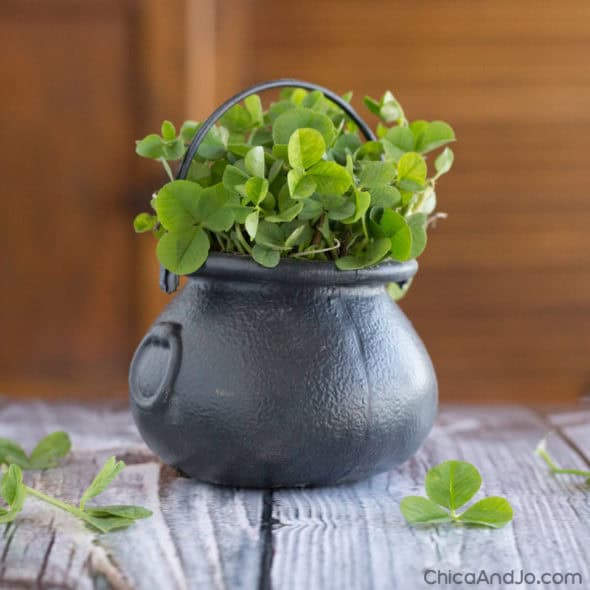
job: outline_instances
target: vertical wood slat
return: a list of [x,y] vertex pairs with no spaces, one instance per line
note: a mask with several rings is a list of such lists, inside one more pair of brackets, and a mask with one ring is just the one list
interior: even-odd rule
[[[438,118],[450,121],[457,131],[455,167],[452,174],[439,182],[439,205],[450,216],[429,234],[429,246],[420,260],[420,271],[403,306],[431,351],[439,376],[443,401],[516,400],[525,403],[576,400],[590,384],[590,368],[586,360],[590,346],[590,236],[588,230],[586,139],[590,132],[590,61],[590,4],[584,0],[571,0],[566,7],[536,0],[480,2],[427,0],[417,3],[367,1],[361,5],[355,0],[285,3],[251,0],[237,27],[230,11],[220,13],[219,25],[225,36],[244,36],[245,50],[232,58],[232,68],[225,70],[220,59],[219,75],[227,88],[218,99],[247,83],[288,75],[309,79],[340,91],[355,90],[354,103],[364,113],[362,95],[378,95],[388,88],[394,91],[412,118]],[[573,293],[579,295],[575,308],[569,303]],[[456,320],[463,307],[464,323]],[[471,315],[473,304],[481,313]],[[514,347],[523,355],[515,359]],[[528,316],[525,326],[519,319]]]

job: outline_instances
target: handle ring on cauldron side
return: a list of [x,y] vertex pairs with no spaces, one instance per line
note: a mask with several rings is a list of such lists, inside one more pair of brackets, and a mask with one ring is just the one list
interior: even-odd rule
[[[310,82],[287,78],[283,78],[260,83],[243,90],[232,97],[222,104],[209,116],[196,133],[186,152],[176,177],[177,180],[185,180],[192,161],[201,143],[215,123],[231,108],[252,94],[276,88],[293,87],[322,92],[324,96],[343,110],[346,114],[359,128],[367,140],[371,141],[376,139],[374,134],[370,128],[351,105],[338,95],[330,90]],[[172,293],[178,288],[179,280],[178,276],[160,265],[160,289],[167,293]]]

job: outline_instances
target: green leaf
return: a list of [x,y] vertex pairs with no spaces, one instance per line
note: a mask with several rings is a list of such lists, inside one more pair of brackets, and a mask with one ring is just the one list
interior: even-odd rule
[[293,205],[282,210],[278,213],[273,214],[265,216],[265,218],[267,221],[275,223],[280,222],[289,222],[295,219],[301,212],[304,206],[304,201],[298,201]]
[[320,216],[322,212],[322,205],[316,197],[312,197],[303,201],[303,208],[301,212],[298,216],[299,219],[304,220],[310,220]]
[[64,432],[59,431],[50,434],[42,439],[33,450],[30,456],[31,469],[46,469],[55,467],[59,464],[59,460],[68,454],[71,449],[71,441],[69,435]]
[[380,110],[381,106],[380,102],[379,102],[372,98],[368,96],[365,96],[363,100],[364,103],[368,110],[372,113],[378,116],[380,115]]
[[246,97],[244,101],[245,107],[250,116],[252,126],[261,126],[263,123],[263,110],[261,100],[258,95],[254,94]]
[[223,185],[224,184],[220,182],[202,190],[199,198],[195,204],[194,209],[195,220],[207,229],[215,232],[226,231],[230,229],[234,222],[234,218],[230,202],[231,194]]
[[0,464],[9,465],[14,464],[24,469],[29,469],[30,467],[29,460],[26,453],[18,443],[9,439],[4,438],[0,438]]
[[150,231],[154,229],[157,223],[157,217],[153,215],[146,213],[139,213],[135,218],[133,222],[134,229],[136,233],[142,233]]
[[2,477],[0,484],[0,494],[9,506],[8,510],[2,509],[0,516],[0,524],[12,522],[21,511],[25,501],[27,493],[26,487],[23,483],[23,477],[21,468],[17,465],[11,464],[7,471]]
[[274,144],[272,150],[273,156],[284,161],[288,160],[288,144]]
[[120,517],[132,520],[144,519],[150,517],[153,513],[149,510],[140,506],[126,505],[107,505],[109,506],[87,507],[85,510],[90,516],[99,517],[111,516]]
[[269,171],[268,180],[271,185],[278,176],[282,170],[284,165],[284,161],[278,158],[272,165]]
[[331,146],[336,138],[336,130],[331,120],[328,116],[303,107],[297,107],[286,111],[275,120],[273,127],[273,139],[276,144],[288,144],[291,136],[296,130],[304,128],[311,128],[320,132],[324,139],[326,146]]
[[453,521],[448,512],[430,500],[419,496],[408,496],[403,498],[400,504],[400,509],[403,515],[410,524],[439,524]]
[[475,503],[459,516],[460,521],[470,524],[495,528],[501,528],[513,519],[513,511],[511,506],[505,498],[493,496],[482,499]]
[[166,269],[177,274],[182,275],[193,273],[204,264],[207,259],[210,245],[208,236],[202,228],[198,227],[193,228],[179,232],[172,232],[166,233],[159,241],[156,250],[158,259]]
[[[136,153],[143,157],[154,159],[177,160],[183,157],[185,149],[184,142],[179,138],[175,138],[175,130],[172,125],[172,134],[169,139],[163,138],[156,134],[151,134],[136,142]],[[165,124],[170,122],[165,122],[162,127],[162,131],[170,132],[170,128]]]
[[245,228],[251,239],[255,238],[258,229],[259,221],[259,211],[255,210],[246,217],[245,224]]
[[190,143],[194,137],[200,125],[197,121],[187,120],[182,124],[180,132],[180,137],[184,143]]
[[380,238],[370,242],[365,248],[353,255],[350,255],[337,259],[335,263],[338,269],[343,270],[354,270],[372,266],[380,262],[388,253],[391,247],[391,241],[386,238]]
[[224,127],[220,127],[214,126],[207,134],[198,149],[198,155],[207,160],[218,160],[224,157],[226,152],[229,139],[229,131]]
[[174,125],[169,120],[164,120],[161,126],[161,134],[164,140],[168,141],[172,140],[176,138],[176,130]]
[[455,140],[455,135],[453,129],[446,123],[442,121],[434,121],[429,123],[424,121],[418,121],[411,124],[411,128],[415,138],[415,151],[422,153],[427,153],[439,147]]
[[248,110],[238,103],[232,107],[221,117],[220,121],[221,125],[225,127],[234,133],[242,133],[250,129],[253,125],[252,118]]
[[338,137],[332,149],[332,153],[334,157],[339,163],[344,164],[348,154],[352,155],[359,149],[362,143],[359,137],[355,134],[345,133]]
[[294,199],[306,199],[312,195],[317,189],[317,184],[313,176],[307,174],[300,169],[293,169],[288,172],[287,178],[289,191],[290,196]]
[[391,184],[392,181],[396,178],[397,172],[395,164],[391,162],[374,162],[370,161],[363,164],[361,170],[359,181],[362,186],[370,190],[372,188]]
[[106,533],[112,531],[127,528],[136,522],[132,519],[116,516],[111,516],[107,515],[103,516],[93,516],[89,514],[85,514],[83,518],[85,522],[102,533]]
[[2,477],[0,484],[0,493],[7,504],[12,507],[19,497],[19,489],[23,484],[23,478],[22,469],[17,465],[11,464],[6,472]]
[[343,219],[343,223],[350,224],[355,223],[363,217],[367,211],[371,203],[371,195],[367,192],[359,190],[355,188],[354,190],[355,202],[355,211],[353,215],[347,218]]
[[290,165],[294,168],[303,169],[308,169],[322,159],[326,149],[326,144],[322,135],[319,131],[311,128],[304,128],[295,130],[290,137],[288,145],[288,156]]
[[271,249],[259,244],[255,244],[252,250],[252,256],[256,262],[262,266],[269,268],[275,267],[279,264],[280,258],[280,252],[276,250]]
[[436,177],[439,177],[444,174],[448,172],[451,168],[453,164],[454,160],[454,154],[452,150],[447,146],[439,155],[436,159],[435,162]]
[[244,185],[247,181],[250,178],[248,174],[241,169],[233,165],[227,165],[224,170],[222,181],[227,190],[232,192],[236,192],[236,186]]
[[246,195],[249,201],[257,205],[261,203],[266,197],[268,193],[269,185],[268,181],[264,178],[256,177],[251,177],[245,184],[245,189]]
[[428,186],[425,190],[419,209],[419,211],[427,215],[431,214],[435,210],[436,206],[436,195],[435,191],[432,186]]
[[80,503],[80,508],[84,509],[85,505],[89,499],[93,498],[101,494],[124,468],[126,464],[122,461],[117,461],[115,456],[111,456],[106,462],[102,469],[97,474],[94,479],[83,494]]
[[419,154],[415,152],[410,152],[403,155],[397,163],[398,184],[402,189],[411,191],[422,188],[426,182],[427,168],[424,158]]
[[376,207],[380,207],[385,209],[394,208],[400,205],[402,198],[400,192],[395,187],[386,185],[372,188],[370,191],[371,197],[371,206]]
[[309,225],[306,221],[298,226],[286,237],[285,242],[285,246],[289,248],[296,246],[301,238],[309,229]]
[[427,242],[427,235],[426,230],[427,216],[421,212],[408,216],[406,220],[411,232],[412,237],[410,258],[417,258],[425,249]]
[[370,218],[372,222],[371,227],[373,234],[377,237],[390,239],[391,258],[401,261],[407,260],[411,258],[412,244],[412,236],[410,228],[407,222],[403,216],[397,212],[389,209],[383,210],[379,218],[378,210],[372,209]]
[[277,224],[274,224],[267,221],[261,221],[259,224],[256,236],[256,243],[271,249],[280,250],[287,250],[290,249],[284,246],[284,237],[280,228]]
[[381,141],[367,141],[356,151],[354,155],[356,160],[361,160],[365,159],[377,161],[381,160],[381,158],[384,152],[384,147]]
[[391,123],[399,120],[402,116],[402,110],[398,102],[390,91],[387,91],[382,98],[380,104],[379,115],[382,120],[387,123]]
[[456,510],[469,501],[477,492],[481,485],[481,477],[477,469],[471,464],[463,461],[451,460],[442,463],[428,471],[425,481],[426,493],[432,501],[451,510]]
[[163,147],[164,142],[160,136],[156,134],[151,134],[136,142],[136,152],[139,156],[147,158],[156,159],[163,157],[164,152]]
[[261,146],[256,146],[247,153],[244,159],[246,170],[255,177],[264,178],[265,174],[265,161],[264,148]]
[[316,190],[321,193],[328,194],[343,195],[348,189],[352,182],[352,177],[346,168],[332,161],[324,161],[322,160],[309,169],[307,174],[313,179],[317,186]]
[[397,126],[387,130],[385,134],[385,139],[403,152],[410,152],[415,150],[415,144],[414,135],[409,127]]
[[181,232],[190,228],[198,221],[196,210],[203,189],[199,185],[185,180],[175,180],[164,185],[160,190],[156,199],[155,206],[160,223],[169,231]]
[[396,302],[404,298],[408,291],[412,283],[412,279],[408,279],[405,283],[401,284],[395,283],[387,283],[387,291],[392,300]]

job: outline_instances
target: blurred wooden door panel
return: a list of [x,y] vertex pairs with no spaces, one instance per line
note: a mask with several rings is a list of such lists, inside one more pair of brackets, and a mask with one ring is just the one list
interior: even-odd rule
[[[154,123],[149,112],[150,97],[144,97],[149,55],[140,53],[144,49],[157,53],[157,46],[142,39],[142,26],[153,16],[155,2],[40,0],[25,2],[8,2],[0,8],[0,37],[4,43],[0,58],[0,131],[2,138],[0,166],[4,207],[0,254],[2,297],[0,318],[3,334],[0,356],[0,391],[41,388],[53,390],[67,381],[82,395],[85,387],[106,391],[115,384],[124,388],[125,368],[139,332],[138,268],[140,247],[130,225],[140,189],[132,141]],[[167,3],[169,16],[182,5],[178,1]],[[182,89],[176,101],[182,103]]]
[[[411,118],[438,118],[451,121],[458,135],[454,173],[439,182],[439,204],[450,216],[429,234],[429,247],[420,261],[421,269],[409,296],[402,304],[428,346],[437,368],[443,400],[573,401],[590,386],[590,212],[587,140],[590,133],[590,3],[586,0],[553,3],[530,0],[519,1],[425,0],[420,2],[336,0],[281,3],[270,0],[249,0],[240,28],[248,32],[232,63],[233,78],[223,72],[221,85],[229,92],[254,81],[287,75],[311,80],[340,91],[355,90],[354,102],[362,111],[363,94],[379,95],[388,88],[395,92]],[[234,27],[231,11],[222,5],[219,30],[229,37]]]

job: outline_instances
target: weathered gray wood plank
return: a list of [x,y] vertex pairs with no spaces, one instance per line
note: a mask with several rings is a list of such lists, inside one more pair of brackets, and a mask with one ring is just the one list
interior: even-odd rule
[[565,411],[548,414],[548,420],[559,432],[584,458],[586,462],[590,463],[590,410],[586,405],[585,408],[575,412]]
[[[586,584],[590,586],[590,493],[571,481],[549,476],[544,466],[532,453],[549,427],[536,413],[518,407],[486,408],[457,407],[443,409],[434,432],[418,455],[400,468],[362,483],[338,488],[300,491],[281,491],[274,494],[273,516],[276,522],[273,539],[274,556],[271,573],[274,587],[287,590],[353,589],[428,588],[423,577],[425,569],[462,572],[485,570],[489,573],[523,569],[539,575],[545,572],[580,572]],[[514,523],[499,531],[447,527],[420,530],[407,527],[399,511],[399,501],[407,494],[423,494],[423,481],[426,469],[451,457],[467,460],[478,466],[484,477],[483,492],[487,495],[503,495],[509,498],[515,510]],[[550,448],[559,461],[579,466],[586,464],[564,439],[555,434]],[[510,587],[495,583],[494,588]],[[466,586],[449,584],[449,588]]]
[[[467,407],[443,408],[433,434],[417,456],[397,470],[355,485],[315,490],[288,490],[271,493],[216,488],[178,477],[174,471],[160,465],[141,441],[125,409],[36,403],[0,405],[0,435],[18,439],[30,448],[43,434],[62,428],[71,433],[75,450],[60,469],[26,475],[32,485],[62,498],[75,500],[103,461],[112,453],[127,459],[128,467],[100,502],[136,502],[154,509],[154,517],[127,530],[105,535],[95,535],[74,519],[31,499],[17,522],[5,528],[0,539],[0,588],[13,588],[220,589],[252,589],[273,587],[277,590],[426,588],[422,570],[507,572],[513,569],[536,572],[580,572],[586,584],[590,583],[590,493],[577,478],[550,476],[533,452],[538,440],[552,429],[549,441],[551,453],[565,466],[588,467],[588,413],[566,412],[548,415],[516,407],[487,408]],[[408,528],[399,512],[399,501],[407,494],[423,493],[423,476],[429,467],[450,457],[473,461],[484,474],[484,493],[506,495],[517,513],[513,524],[499,531],[442,527],[420,530]]]
[[253,588],[257,587],[262,549],[260,526],[262,503],[262,492],[223,490],[179,477],[172,469],[161,466],[141,441],[126,410],[61,404],[53,406],[34,404],[3,405],[0,409],[0,435],[15,438],[29,448],[43,435],[58,429],[65,429],[72,435],[74,451],[60,468],[43,473],[26,473],[27,484],[66,500],[75,501],[107,457],[116,453],[130,464],[96,503],[137,503],[152,509],[155,515],[126,530],[102,535],[94,534],[75,519],[34,499],[29,499],[22,514],[15,523],[7,527],[0,539],[0,588],[74,588],[82,590],[97,588],[163,590]]

